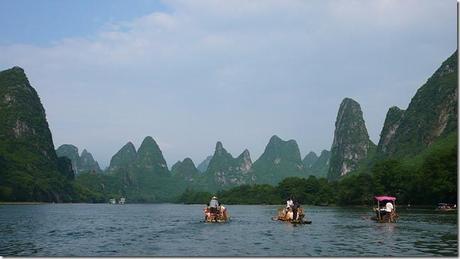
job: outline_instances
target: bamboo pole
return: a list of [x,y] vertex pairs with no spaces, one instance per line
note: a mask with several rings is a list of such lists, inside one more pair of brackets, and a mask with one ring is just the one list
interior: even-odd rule
[[394,209],[393,207],[392,216],[392,221],[395,222],[394,218],[396,217],[396,200],[394,200],[393,203]]

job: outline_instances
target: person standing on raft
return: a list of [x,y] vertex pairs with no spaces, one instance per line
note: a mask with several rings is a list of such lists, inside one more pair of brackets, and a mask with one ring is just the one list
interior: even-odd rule
[[292,196],[288,198],[286,202],[286,209],[293,209],[291,208],[295,205],[294,204]]
[[210,212],[213,213],[218,213],[218,208],[220,205],[220,204],[216,196],[213,196],[210,202],[209,203]]

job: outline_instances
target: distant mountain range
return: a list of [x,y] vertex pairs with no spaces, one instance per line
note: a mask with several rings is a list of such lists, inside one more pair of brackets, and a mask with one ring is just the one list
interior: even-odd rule
[[[180,189],[187,188],[201,189],[209,191],[216,191],[246,184],[266,183],[274,185],[286,177],[292,176],[305,177],[311,175],[326,176],[325,172],[328,168],[329,152],[324,150],[319,158],[317,157],[308,171],[302,162],[297,144],[294,140],[284,141],[274,134],[260,158],[253,164],[248,150],[244,150],[238,157],[234,158],[223,146],[221,142],[216,143],[214,154],[201,163],[203,172],[200,172],[191,159],[187,158],[174,164],[169,172],[161,151],[152,137],[146,137],[137,152],[131,141],[123,146],[112,158],[106,173],[110,175],[125,175],[126,183],[132,183],[134,175],[138,174],[142,171],[147,171],[157,175],[161,171],[164,176],[170,176],[174,179],[176,187]],[[93,168],[97,162],[89,163],[93,167],[81,164],[78,154],[78,148],[72,145],[63,145],[56,150],[58,154],[69,158],[78,173],[87,172],[102,172]]]
[[213,155],[208,157],[196,167],[190,157],[177,162],[169,170],[160,148],[152,137],[146,136],[138,150],[129,141],[113,156],[107,169],[103,172],[90,153],[84,149],[80,156],[77,147],[69,144],[62,145],[55,152],[44,109],[36,92],[29,83],[23,70],[17,67],[0,72],[0,118],[5,122],[0,125],[0,200],[11,201],[102,201],[108,197],[127,196],[131,201],[146,202],[171,201],[186,190],[190,189],[214,192],[242,185],[264,184],[275,185],[287,177],[326,177],[330,181],[337,181],[350,174],[364,170],[366,166],[382,159],[416,155],[453,132],[457,133],[457,102],[458,96],[457,79],[457,52],[454,52],[415,94],[406,111],[392,106],[387,114],[378,145],[373,144],[368,135],[360,104],[350,98],[345,98],[339,106],[331,150],[323,150],[320,155],[310,152],[302,159],[297,142],[291,139],[286,141],[275,135],[270,138],[262,155],[253,162],[247,149],[235,158],[226,150],[221,142],[217,142]]

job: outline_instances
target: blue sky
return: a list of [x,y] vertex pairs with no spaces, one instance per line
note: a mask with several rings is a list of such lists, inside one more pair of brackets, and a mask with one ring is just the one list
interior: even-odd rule
[[121,0],[80,0],[76,2],[73,0],[42,0],[38,1],[30,0],[22,0],[8,1],[2,0],[0,4],[0,21],[2,25],[0,29],[2,36],[0,39],[0,44],[12,44],[16,43],[49,45],[64,38],[71,37],[90,37],[96,35],[108,23],[134,19],[141,16],[147,15],[154,11],[167,11],[167,7],[158,1],[140,0],[131,1]]
[[331,147],[337,110],[343,98],[351,97],[360,103],[371,139],[377,143],[388,107],[395,106],[405,109],[416,91],[434,71],[456,49],[456,1],[421,0],[331,1],[299,1],[295,0],[235,1],[198,0],[190,1],[110,1],[106,0],[90,1],[2,1],[0,5],[0,70],[18,65],[24,68],[33,86],[37,89],[46,110],[55,145],[70,143],[89,150],[103,166],[108,165],[111,156],[129,140],[138,147],[145,136],[150,135],[158,142],[169,165],[190,156],[197,164],[213,151],[216,141],[222,141],[225,148],[236,157],[247,147],[253,160],[259,157],[271,136],[275,134],[284,139],[296,139],[303,156],[311,150],[318,152]]

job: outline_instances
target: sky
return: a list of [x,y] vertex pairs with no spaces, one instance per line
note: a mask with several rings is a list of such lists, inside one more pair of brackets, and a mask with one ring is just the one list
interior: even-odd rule
[[343,98],[350,97],[360,103],[371,140],[377,144],[387,111],[392,105],[405,109],[418,89],[456,48],[457,30],[456,0],[360,0],[311,0],[236,0],[228,1],[208,0],[172,1],[70,0],[0,0],[0,71],[15,66],[23,67],[29,80],[38,93],[44,106],[56,149],[60,144],[74,144],[82,151],[85,147],[104,168],[114,154],[130,140],[138,148],[145,136],[151,136],[157,141],[169,166],[189,156],[197,164],[213,153],[216,142],[220,141],[234,157],[248,148],[254,161],[261,155],[271,136],[275,134],[284,140],[296,139],[303,157],[310,151],[320,152],[331,147],[338,108]]

